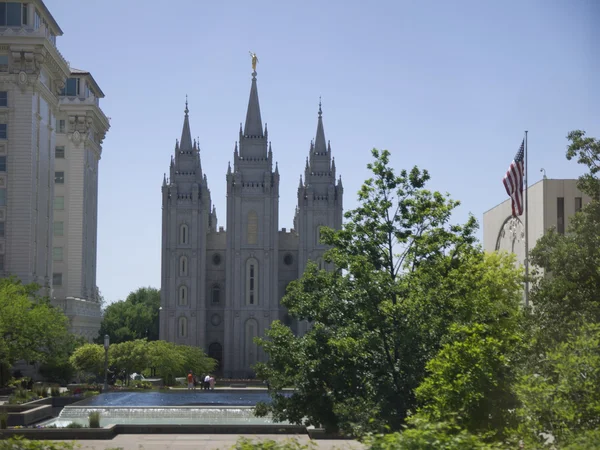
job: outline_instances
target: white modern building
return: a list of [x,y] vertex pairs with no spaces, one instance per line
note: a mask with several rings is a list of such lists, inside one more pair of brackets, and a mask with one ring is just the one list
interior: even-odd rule
[[[95,271],[96,250],[97,178],[102,139],[108,128],[108,121],[99,107],[98,100],[103,94],[89,73],[72,70],[57,48],[56,38],[64,33],[41,0],[21,2],[0,2],[0,277],[13,275],[25,283],[36,282],[42,287],[42,293],[64,308],[71,321],[72,329],[89,337],[96,334],[99,327],[100,311],[96,298]],[[72,91],[73,79],[77,90]]]
[[[538,239],[544,235],[549,229],[554,228],[560,233],[564,233],[568,228],[571,217],[590,201],[590,198],[580,191],[577,187],[577,180],[571,179],[549,179],[545,178],[529,187],[528,198],[529,203],[528,212],[529,222],[528,226],[529,250],[533,249]],[[508,199],[495,207],[485,212],[483,218],[484,250],[490,252],[498,250],[503,250],[516,254],[518,263],[524,264],[526,255],[525,248],[525,215],[517,217],[512,217],[511,200]]]
[[265,353],[252,340],[257,336],[264,336],[264,332],[276,318],[288,324],[297,333],[304,333],[308,324],[292,322],[280,302],[288,284],[302,275],[309,259],[324,267],[322,256],[326,248],[319,240],[320,227],[324,226],[339,229],[342,223],[343,191],[341,179],[336,179],[336,170],[330,146],[325,138],[321,108],[319,104],[316,138],[310,144],[304,171],[304,178],[300,177],[293,230],[278,229],[280,176],[268,136],[267,126],[262,124],[255,70],[253,71],[244,128],[240,125],[238,140],[233,149],[233,165],[226,169],[227,197],[227,231],[217,225],[217,213],[212,204],[206,175],[202,170],[199,145],[191,137],[187,102],[181,139],[176,143],[170,166],[169,177],[164,177],[162,190],[162,267],[160,330],[161,339],[182,344],[200,346],[212,357],[220,361],[221,372],[228,377],[244,377],[252,375],[252,367],[256,362],[265,360]]

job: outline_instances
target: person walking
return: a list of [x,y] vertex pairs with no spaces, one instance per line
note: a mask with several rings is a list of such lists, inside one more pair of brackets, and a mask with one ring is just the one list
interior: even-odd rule
[[188,388],[188,390],[190,390],[194,389],[194,377],[192,371],[190,370],[187,376]]
[[214,376],[211,375],[209,379],[209,382],[210,390],[214,390],[215,384],[215,380]]
[[204,388],[205,390],[209,390],[210,384],[210,376],[211,375],[207,374],[204,379]]

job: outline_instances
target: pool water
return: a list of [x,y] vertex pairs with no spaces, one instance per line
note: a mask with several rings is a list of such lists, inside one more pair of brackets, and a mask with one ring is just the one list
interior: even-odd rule
[[259,402],[270,402],[270,398],[267,392],[235,392],[203,391],[166,391],[162,392],[148,391],[146,392],[109,392],[77,402],[72,406],[118,406],[122,407],[141,406],[191,406],[212,405],[235,406],[254,406]]
[[[63,408],[58,418],[45,422],[42,426],[64,427],[73,422],[87,426],[89,414],[95,411],[100,412],[100,425],[104,427],[113,424],[237,424],[255,425],[276,424],[270,417],[254,417],[254,406],[259,402],[270,402],[270,396],[265,392],[165,391],[167,392],[111,392],[92,397]],[[277,424],[287,424],[287,422],[280,422]]]

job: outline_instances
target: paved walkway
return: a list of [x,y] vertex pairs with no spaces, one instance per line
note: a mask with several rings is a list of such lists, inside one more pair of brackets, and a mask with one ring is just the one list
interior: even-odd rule
[[[242,435],[213,434],[191,435],[162,435],[158,434],[138,435],[131,435],[121,434],[110,440],[82,440],[78,441],[81,450],[100,450],[120,448],[124,450],[175,450],[182,449],[217,450],[229,450]],[[312,441],[315,445],[314,450],[331,450],[335,449],[344,450],[353,450],[366,449],[363,445],[356,441],[346,440],[317,440],[311,441],[308,435],[246,435],[245,437],[254,440],[259,440],[269,439],[279,441],[295,437],[301,444],[305,445]]]

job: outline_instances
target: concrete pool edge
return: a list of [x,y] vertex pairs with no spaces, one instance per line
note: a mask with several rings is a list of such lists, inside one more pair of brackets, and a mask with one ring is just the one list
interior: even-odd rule
[[107,440],[112,439],[119,434],[251,434],[308,434],[307,428],[303,425],[255,424],[250,425],[240,424],[181,425],[175,424],[143,425],[131,424],[116,424],[101,428],[43,428],[39,429],[29,428],[0,430],[0,439],[6,439],[16,436],[20,436],[32,440]]

